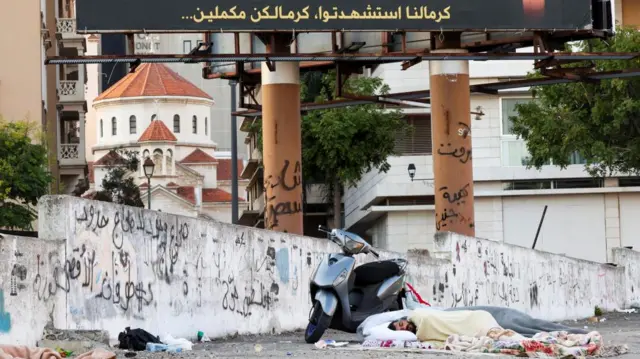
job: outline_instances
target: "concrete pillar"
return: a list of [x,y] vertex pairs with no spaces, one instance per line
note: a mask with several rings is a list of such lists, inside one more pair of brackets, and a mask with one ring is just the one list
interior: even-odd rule
[[[433,148],[436,230],[440,232],[447,231],[475,237],[474,202],[470,105],[469,76],[469,61],[455,61],[430,61],[431,114]],[[460,49],[459,33],[440,37],[432,53],[463,53],[467,51]]]
[[[262,104],[263,157],[265,201],[265,228],[273,230],[303,235],[302,190],[301,141],[300,85],[299,62],[277,62],[271,70],[266,62],[261,65],[261,74],[262,84],[261,88]],[[273,38],[267,42],[267,51],[273,53],[279,53],[290,52],[289,44],[291,40],[284,36]]]

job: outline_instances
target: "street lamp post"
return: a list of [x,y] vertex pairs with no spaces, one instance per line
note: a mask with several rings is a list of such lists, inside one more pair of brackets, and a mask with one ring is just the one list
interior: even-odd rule
[[411,163],[408,165],[408,171],[411,181],[413,181],[415,176],[416,170],[415,164]]
[[414,163],[410,163],[407,168],[409,176],[412,182],[415,180],[416,181],[433,181],[433,179],[421,178],[415,178],[416,173],[417,171],[416,167]]
[[144,173],[148,180],[148,209],[151,209],[151,178],[153,174],[155,168],[155,164],[154,163],[151,159],[150,157],[147,157],[144,162],[143,167]]

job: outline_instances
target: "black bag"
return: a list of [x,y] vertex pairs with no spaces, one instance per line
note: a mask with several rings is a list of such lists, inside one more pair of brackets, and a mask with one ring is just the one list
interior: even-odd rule
[[130,327],[126,327],[124,332],[119,333],[118,339],[119,341],[119,348],[138,351],[142,351],[146,350],[146,344],[150,342],[153,343],[161,343],[159,338],[142,329],[135,329],[131,330]]

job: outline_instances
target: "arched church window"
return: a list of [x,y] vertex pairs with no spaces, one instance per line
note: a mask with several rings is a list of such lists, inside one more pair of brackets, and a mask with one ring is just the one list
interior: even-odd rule
[[155,119],[157,118],[156,114],[153,114],[151,117],[151,121],[157,120]]
[[197,134],[197,117],[195,114],[192,119],[192,130],[193,134]]
[[103,119],[100,119],[100,137],[102,138],[104,134],[103,121]]
[[136,117],[135,115],[131,115],[129,120],[130,132],[130,134],[136,134],[137,128],[137,122]]
[[205,135],[208,135],[208,117],[205,117],[204,126]]
[[174,133],[180,133],[180,116],[177,114],[175,114],[173,118],[173,123]]
[[112,136],[116,136],[117,134],[117,122],[116,117],[112,117],[111,123],[112,125]]

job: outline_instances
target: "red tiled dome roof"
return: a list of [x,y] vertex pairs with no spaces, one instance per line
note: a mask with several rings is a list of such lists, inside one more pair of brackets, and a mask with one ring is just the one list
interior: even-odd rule
[[179,75],[165,65],[156,63],[146,63],[139,66],[136,71],[127,75],[115,84],[98,96],[94,101],[131,97],[181,96],[188,97],[197,97],[212,100],[210,96],[192,83]]
[[185,164],[204,164],[217,163],[217,161],[214,157],[210,155],[198,148],[192,152],[179,162]]
[[162,121],[155,119],[157,120],[152,121],[148,128],[143,132],[138,141],[138,142],[161,141],[177,141],[176,137]]

